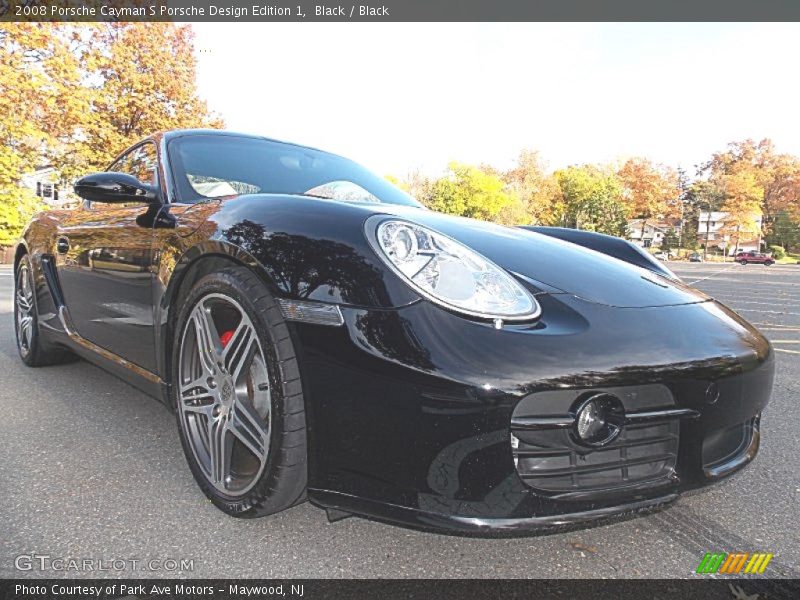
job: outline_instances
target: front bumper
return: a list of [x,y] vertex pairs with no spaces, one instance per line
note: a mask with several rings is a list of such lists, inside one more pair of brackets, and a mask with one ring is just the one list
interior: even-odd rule
[[[320,506],[409,526],[461,533],[498,534],[546,530],[655,509],[674,500],[679,494],[716,482],[748,464],[759,450],[759,415],[769,400],[774,370],[772,349],[762,335],[736,315],[714,302],[657,308],[622,309],[592,303],[564,294],[541,294],[543,316],[537,324],[507,326],[498,332],[489,324],[472,322],[423,302],[395,310],[343,309],[345,327],[295,326],[303,362],[309,425],[309,500]],[[613,390],[643,408],[690,408],[698,416],[673,423],[675,443],[659,468],[639,478],[624,474],[591,478],[587,485],[566,471],[574,486],[543,485],[520,470],[520,455],[512,446],[512,418],[521,414],[541,416],[560,414],[582,393]],[[522,442],[565,454],[558,442],[519,438]],[[580,467],[599,462],[598,454],[578,452],[573,462]],[[662,395],[647,392],[656,385]]]

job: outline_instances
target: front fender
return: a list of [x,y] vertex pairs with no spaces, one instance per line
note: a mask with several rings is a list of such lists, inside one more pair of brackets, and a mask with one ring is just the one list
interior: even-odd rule
[[364,221],[377,211],[370,207],[301,197],[269,196],[264,195],[239,197],[224,202],[212,219],[217,229],[212,239],[240,249],[258,263],[283,297],[367,308],[397,308],[411,304],[420,298],[405,283],[392,274],[371,248],[364,234]]
[[371,208],[300,197],[263,195],[235,197],[202,204],[165,206],[160,223],[171,223],[171,227],[155,229],[155,250],[158,256],[154,292],[157,364],[163,380],[169,382],[169,354],[181,291],[208,272],[229,264],[237,264],[250,269],[260,277],[275,297],[338,304],[355,308],[384,309],[408,306],[420,298],[390,271],[370,247],[363,232],[364,221],[375,211]]

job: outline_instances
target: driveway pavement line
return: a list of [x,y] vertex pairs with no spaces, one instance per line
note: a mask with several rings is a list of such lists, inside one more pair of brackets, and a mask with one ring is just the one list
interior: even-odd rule
[[687,285],[693,285],[697,283],[711,278],[717,275],[725,272],[729,270],[738,265],[734,263],[716,271],[707,276],[701,278],[687,283]]

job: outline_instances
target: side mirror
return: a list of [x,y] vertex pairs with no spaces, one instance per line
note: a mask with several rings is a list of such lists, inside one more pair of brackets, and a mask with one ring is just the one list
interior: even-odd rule
[[82,198],[93,202],[112,203],[133,203],[150,204],[160,201],[157,189],[152,186],[143,183],[133,176],[128,174],[117,172],[103,172],[88,175],[78,180],[74,185],[75,193]]

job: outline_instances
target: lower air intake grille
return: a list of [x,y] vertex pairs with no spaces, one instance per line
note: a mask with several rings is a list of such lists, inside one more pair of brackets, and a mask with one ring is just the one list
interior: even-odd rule
[[520,433],[527,441],[512,437],[512,450],[517,471],[526,484],[539,490],[555,493],[600,490],[659,480],[669,475],[675,467],[678,447],[678,421],[626,427],[614,442],[605,447],[586,451],[567,448],[562,444],[553,444],[552,437],[568,435],[562,431],[532,432]]
[[[631,486],[643,487],[656,486],[667,482],[675,471],[679,444],[679,417],[625,424],[616,439],[604,446],[593,448],[580,445],[571,427],[547,425],[542,419],[543,426],[511,427],[511,446],[514,462],[519,476],[529,487],[548,494],[561,496],[610,491]],[[533,394],[520,402],[513,414],[520,422],[534,415],[538,417],[567,413],[569,409],[581,396],[581,391],[565,390]],[[672,395],[665,386],[648,385],[631,388],[615,388],[602,391],[614,394],[621,399],[627,413],[674,407]]]

